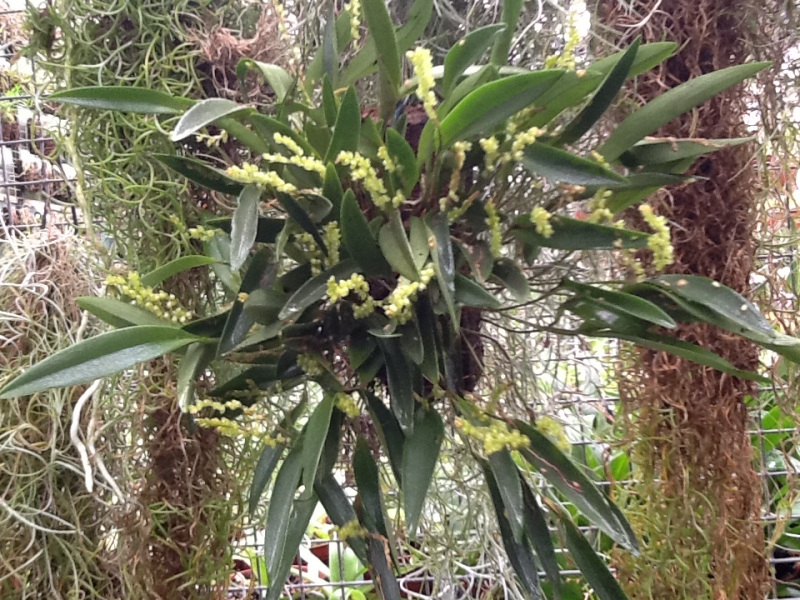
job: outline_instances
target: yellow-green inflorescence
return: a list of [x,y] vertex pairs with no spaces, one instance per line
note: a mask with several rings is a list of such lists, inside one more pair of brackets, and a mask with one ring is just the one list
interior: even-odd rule
[[655,214],[651,206],[647,204],[643,204],[638,208],[645,221],[654,232],[648,239],[648,248],[652,251],[654,264],[655,268],[660,270],[673,263],[674,259],[674,251],[671,243],[671,239],[669,227],[666,218]]
[[298,366],[307,374],[312,377],[321,375],[325,372],[325,368],[322,364],[319,356],[312,354],[298,354],[296,361]]
[[346,414],[349,418],[357,418],[361,413],[359,406],[353,396],[344,392],[338,392],[334,398],[334,402],[337,408]]
[[327,256],[321,249],[312,235],[308,233],[300,233],[295,236],[295,241],[311,267],[312,275],[315,276],[321,273],[323,269],[331,267],[339,263],[340,257],[341,234],[338,223],[334,221],[323,226],[322,236],[327,250]]
[[350,31],[351,41],[357,41],[361,35],[359,30],[361,22],[361,0],[352,0],[346,5],[345,9],[350,13]]
[[350,168],[350,176],[353,181],[360,181],[365,189],[370,195],[376,206],[386,211],[399,207],[406,200],[401,191],[397,191],[392,198],[383,181],[378,175],[370,160],[357,152],[341,151],[335,161]]
[[131,299],[131,304],[141,307],[159,317],[177,324],[187,323],[192,317],[192,313],[182,307],[175,296],[162,291],[155,292],[152,287],[144,285],[139,274],[135,272],[129,272],[127,278],[117,275],[108,276],[105,281],[106,285],[116,287],[121,294]]
[[553,442],[560,449],[565,452],[569,450],[571,446],[564,427],[561,423],[548,416],[543,416],[536,419],[536,428]]
[[388,297],[386,303],[383,307],[384,313],[389,317],[401,324],[408,322],[413,316],[413,304],[418,294],[426,289],[429,282],[434,277],[435,271],[433,265],[429,264],[420,271],[420,281],[409,281],[401,277],[396,288]]
[[455,158],[455,165],[450,178],[447,198],[440,199],[440,210],[446,213],[448,201],[455,203],[460,199],[458,193],[461,182],[461,172],[466,159],[466,153],[471,149],[472,145],[470,142],[460,141],[453,144],[452,150]]
[[328,280],[327,289],[327,295],[330,302],[334,304],[352,294],[359,300],[353,304],[353,313],[356,319],[365,318],[372,314],[378,305],[374,299],[369,295],[369,285],[363,275],[359,274],[353,274],[349,279],[341,280],[336,280],[334,276]]
[[529,446],[530,440],[525,436],[516,430],[511,430],[504,422],[493,419],[489,420],[488,425],[476,425],[465,419],[458,419],[455,426],[463,433],[475,439],[483,444],[484,452],[486,456],[505,449],[513,450]]
[[500,144],[498,140],[494,135],[488,138],[482,138],[479,140],[479,144],[484,153],[484,167],[487,173],[491,173],[495,171],[495,164],[499,156],[499,152]]
[[275,132],[274,137],[275,142],[284,146],[293,154],[289,158],[282,155],[269,153],[263,154],[263,158],[269,162],[295,165],[307,171],[316,173],[322,177],[324,177],[326,170],[325,164],[321,161],[312,157],[305,156],[303,149],[290,137]]
[[232,179],[241,183],[248,184],[254,184],[261,188],[274,190],[286,193],[292,193],[297,191],[296,186],[284,181],[278,174],[273,171],[261,171],[256,165],[249,163],[243,163],[241,167],[231,166],[226,170],[226,174]]
[[500,226],[501,222],[499,213],[496,208],[493,200],[491,200],[485,204],[485,210],[487,217],[485,222],[489,229],[490,235],[490,249],[492,256],[496,258],[500,256],[502,247],[502,234]]
[[286,439],[282,435],[272,436],[265,433],[274,426],[266,415],[260,412],[256,406],[245,406],[237,399],[230,400],[223,402],[213,399],[202,399],[187,409],[193,415],[197,415],[205,409],[211,409],[217,413],[222,414],[228,411],[236,411],[241,410],[244,418],[240,421],[224,417],[195,417],[195,422],[202,427],[214,428],[224,435],[235,437],[241,436],[257,438],[266,445],[273,447],[280,443],[286,443]]
[[407,57],[412,64],[415,75],[417,79],[417,95],[423,102],[425,112],[432,121],[438,122],[438,116],[436,112],[437,99],[433,90],[435,86],[435,79],[433,75],[433,67],[432,58],[430,50],[419,47],[406,53]]
[[548,239],[553,233],[553,228],[550,222],[552,216],[545,208],[538,206],[531,211],[530,220],[534,225],[538,234]]

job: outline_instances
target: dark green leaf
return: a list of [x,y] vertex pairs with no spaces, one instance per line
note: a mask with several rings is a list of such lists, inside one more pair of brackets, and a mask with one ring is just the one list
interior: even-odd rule
[[592,93],[603,80],[603,75],[589,71],[579,76],[576,72],[568,71],[550,88],[536,100],[536,105],[542,109],[536,111],[530,118],[520,125],[520,129],[534,126],[539,127],[544,127],[548,125],[561,113],[566,109],[576,106],[584,102],[588,95]]
[[[678,44],[673,42],[658,42],[654,43],[644,44],[639,46],[634,62],[628,74],[629,78],[647,72],[671,56],[674,55],[678,48]],[[601,59],[592,64],[587,70],[587,73],[597,72],[604,76],[611,71],[614,67],[625,55],[627,51],[623,50],[607,57]]]
[[325,297],[327,290],[327,284],[330,277],[335,277],[337,281],[348,278],[359,271],[356,262],[351,259],[346,259],[307,281],[293,294],[279,314],[280,320],[290,320],[294,318],[311,305]]
[[232,217],[231,228],[230,266],[234,271],[238,271],[246,260],[255,242],[257,232],[259,211],[259,202],[261,195],[261,191],[256,185],[248,185],[242,191],[238,199],[238,204]]
[[403,596],[401,594],[399,585],[391,566],[385,540],[382,540],[372,537],[368,539],[368,550],[370,573],[377,592],[377,598],[384,600],[402,600]]
[[419,365],[423,362],[424,356],[424,348],[422,342],[421,335],[416,320],[412,319],[407,322],[397,326],[397,331],[400,335],[400,344],[403,354],[415,364]]
[[333,127],[336,122],[337,116],[339,112],[339,107],[331,81],[329,74],[326,73],[323,77],[322,84],[322,105],[326,122],[329,127]]
[[594,524],[615,541],[634,553],[638,553],[638,542],[627,521],[617,507],[613,505],[589,478],[560,450],[542,433],[520,420],[515,420],[518,430],[530,440],[530,447],[519,450],[526,459],[537,468],[542,475]]
[[417,318],[422,339],[424,358],[420,368],[424,376],[428,378],[431,382],[437,383],[439,379],[439,354],[437,342],[438,330],[435,316],[428,296],[424,295],[417,299],[416,307],[417,311]]
[[626,164],[633,166],[638,165],[661,165],[690,158],[694,158],[727,148],[737,146],[752,141],[752,137],[745,138],[719,139],[704,140],[700,139],[674,140],[675,139],[655,140],[649,139],[640,142],[633,146],[621,159],[625,159]]
[[363,517],[362,524],[372,533],[377,533],[388,539],[389,535],[384,513],[383,501],[380,489],[380,479],[377,465],[372,455],[369,444],[365,438],[359,436],[353,458],[353,470],[363,510]]
[[424,267],[430,255],[429,236],[429,231],[422,219],[416,216],[412,216],[409,220],[409,242],[415,267],[418,271]]
[[302,456],[303,472],[302,481],[305,489],[303,497],[310,497],[313,487],[332,416],[334,405],[333,395],[327,395],[319,404],[309,418],[306,428]]
[[530,300],[531,296],[529,284],[523,272],[515,262],[506,258],[499,258],[494,264],[492,275],[498,279],[512,295],[517,302],[524,303]]
[[196,102],[187,98],[177,97],[154,90],[125,86],[92,86],[61,91],[51,94],[47,99],[86,108],[146,114],[178,114],[193,106]]
[[327,254],[327,248],[323,239],[318,229],[313,220],[310,216],[294,197],[286,193],[278,192],[277,199],[291,219],[295,221],[301,228],[312,236],[325,254]]
[[248,58],[244,58],[237,63],[236,70],[237,78],[242,82],[246,80],[247,73],[252,70],[260,73],[265,79],[274,92],[278,103],[282,103],[293,86],[294,80],[292,76],[281,67],[275,64],[265,63]]
[[360,138],[361,112],[355,87],[350,86],[342,99],[332,137],[325,156],[325,162],[334,162],[341,151],[357,151]]
[[257,113],[247,114],[247,119],[252,125],[256,132],[275,149],[282,153],[288,152],[283,145],[274,141],[274,135],[277,133],[288,137],[301,147],[306,155],[311,156],[315,156],[318,154],[305,137],[299,134],[290,126],[272,117]]
[[[278,473],[270,499],[264,534],[265,560],[270,578],[269,583],[271,587],[277,583],[276,577],[278,572],[278,568],[286,545],[288,528],[294,503],[295,493],[299,485],[302,466],[302,447],[299,442],[289,453]],[[282,580],[279,585],[284,585]]]
[[465,244],[457,243],[462,255],[469,265],[471,271],[477,280],[482,283],[486,281],[491,275],[494,263],[494,257],[492,256],[490,246],[488,242],[480,240],[470,246]]
[[491,63],[496,66],[500,67],[504,65],[508,62],[513,37],[519,22],[524,0],[503,0],[502,7],[501,21],[505,26],[505,28],[495,42],[491,55]]
[[607,78],[597,91],[589,103],[573,121],[561,132],[556,141],[557,145],[571,144],[579,139],[593,127],[610,106],[627,79],[636,57],[642,39],[638,37],[625,52],[613,68]]
[[600,152],[608,161],[614,161],[635,144],[685,112],[701,104],[712,97],[754,75],[772,63],[760,62],[734,66],[700,76],[667,91],[637,110],[623,121],[600,148]]
[[411,281],[419,281],[419,274],[415,266],[412,252],[399,211],[395,210],[391,215],[388,222],[381,228],[378,238],[379,245],[385,259],[399,274]]
[[379,74],[379,89],[381,113],[382,118],[386,119],[393,113],[402,77],[402,64],[394,28],[388,9],[384,0],[362,0],[362,7],[368,30],[377,50],[377,58]]
[[497,488],[501,497],[505,515],[515,543],[521,543],[523,539],[524,517],[523,498],[519,472],[510,453],[507,448],[493,453],[487,457]]
[[[323,46],[322,50],[323,62],[323,68],[332,92],[333,86],[337,84],[338,79],[337,56],[338,58],[337,41],[338,36],[334,14],[333,4],[328,4],[325,19],[325,25],[323,33]],[[333,124],[334,118],[327,118],[329,126]],[[325,81],[323,81],[323,90],[325,86]],[[326,117],[330,117],[332,115],[326,115]]]
[[282,555],[278,559],[277,567],[268,571],[270,577],[269,586],[263,600],[278,600],[283,592],[285,583],[288,578],[299,547],[319,500],[315,496],[308,499],[295,501],[286,533]]
[[566,516],[559,514],[566,536],[567,546],[571,556],[599,599],[600,600],[628,600],[622,589],[603,561],[573,522]]
[[621,312],[663,327],[672,328],[676,326],[675,321],[657,305],[631,294],[605,289],[568,280],[563,280],[562,286],[577,293],[580,297],[592,299],[614,311]]
[[141,277],[141,283],[146,286],[150,287],[154,287],[176,274],[197,267],[209,265],[218,262],[218,261],[210,257],[202,255],[190,255],[175,259],[164,265],[146,274]]
[[430,239],[435,246],[431,249],[436,277],[439,285],[439,289],[447,307],[454,327],[458,331],[458,319],[455,308],[455,260],[450,235],[449,222],[446,214],[440,213],[433,217],[426,220],[430,234]]
[[507,27],[503,24],[495,24],[476,29],[468,34],[453,46],[447,53],[444,64],[444,76],[442,80],[443,95],[447,98],[458,83],[459,78],[463,75],[466,69],[477,62],[499,34]]
[[185,413],[194,402],[195,392],[195,383],[200,374],[205,370],[214,358],[216,351],[216,343],[194,343],[189,345],[180,362],[176,385],[178,405]]
[[544,570],[546,577],[553,587],[554,598],[558,600],[562,597],[561,590],[561,580],[560,567],[557,559],[552,537],[542,510],[530,487],[524,479],[520,477],[522,487],[524,503],[524,518],[525,534],[532,545],[535,553]]
[[392,411],[396,417],[405,435],[409,436],[413,433],[414,419],[414,411],[415,401],[413,395],[413,387],[412,372],[409,364],[402,352],[399,343],[396,339],[378,339],[386,363],[388,383]]
[[328,163],[326,167],[326,171],[323,182],[322,195],[330,201],[332,205],[331,211],[334,217],[340,216],[342,200],[344,195],[344,190],[334,164]]
[[537,98],[556,82],[563,72],[555,70],[549,70],[511,76],[482,86],[469,94],[447,114],[440,124],[441,144],[443,148],[447,148],[457,141],[471,138],[479,134],[489,135],[495,127],[509,117],[533,104]]
[[209,98],[193,105],[180,119],[176,125],[171,136],[172,141],[180,141],[209,125],[213,124],[220,119],[252,110],[250,107],[236,103],[230,100],[222,98]]
[[[329,474],[314,483],[314,489],[333,524],[342,528],[356,520],[356,513],[346,494],[333,474]],[[361,561],[366,564],[368,560],[366,548],[363,539],[354,536],[347,539],[347,543],[353,550]]]
[[479,284],[471,279],[460,274],[456,274],[455,281],[455,301],[460,305],[491,309],[499,309],[502,305],[498,299]]
[[152,157],[169,168],[193,182],[203,187],[231,195],[239,195],[244,185],[231,179],[222,171],[212,167],[201,161],[188,157],[163,154],[153,154]]
[[[259,217],[258,221],[255,241],[259,243],[270,244],[275,243],[277,237],[285,225],[285,220],[265,217]],[[231,233],[232,223],[232,217],[224,217],[220,218],[211,219],[206,223],[211,227],[218,227],[227,233]]]
[[[455,87],[438,108],[437,112],[440,118],[444,118],[450,111],[455,106],[465,97],[488,82],[496,80],[500,74],[498,68],[493,65],[485,65],[469,75]],[[435,124],[432,122],[430,132]],[[420,148],[424,147],[420,141]]]
[[592,185],[603,186],[626,181],[624,177],[592,160],[581,158],[563,150],[539,142],[535,142],[524,148],[521,163],[526,169],[551,181],[566,184],[587,186]]
[[394,161],[397,170],[396,175],[402,184],[403,193],[406,197],[410,196],[419,180],[420,175],[416,160],[416,157],[412,148],[402,135],[393,128],[389,128],[386,132],[386,146],[389,154]]
[[[512,234],[520,240],[537,246],[565,250],[617,249],[624,248],[642,248],[647,246],[649,235],[638,231],[618,228],[555,215],[549,220],[553,228],[553,233],[547,237],[540,235],[531,227],[512,229]],[[522,224],[531,223],[527,215],[516,222]]]
[[[254,388],[262,390],[268,389],[278,381],[278,376],[277,367],[273,364],[253,366],[249,368],[240,374],[233,377],[224,383],[213,389],[209,392],[209,396],[216,398],[223,398],[229,396],[235,396],[234,392],[248,391]],[[246,399],[241,403],[246,404],[255,402],[251,399]]]
[[75,300],[79,307],[117,328],[122,328],[137,325],[170,326],[170,322],[160,318],[146,309],[116,299],[97,297],[79,297]]
[[403,484],[402,475],[405,437],[399,424],[392,411],[387,408],[383,401],[369,391],[362,391],[362,397],[366,399],[367,407],[387,455],[394,475],[401,488]]
[[[351,16],[348,8],[340,12],[336,19],[334,24],[335,36],[335,45],[334,52],[336,56],[342,53],[351,39]],[[323,48],[318,49],[306,70],[306,88],[309,94],[312,92],[314,86],[323,76],[327,71],[325,63],[327,59],[326,54],[327,51],[324,45]],[[327,42],[324,39],[323,44]]]
[[89,383],[95,380],[127,369],[141,362],[148,361],[181,348],[193,342],[204,340],[177,328],[166,326],[142,325],[116,330],[85,340],[58,352],[31,367],[0,389],[0,399],[30,395],[47,389]]
[[416,412],[413,432],[405,440],[402,457],[402,484],[407,534],[415,536],[421,512],[431,484],[444,436],[444,425],[440,415],[435,409],[426,409],[420,406]]
[[340,224],[342,240],[350,255],[359,265],[365,274],[372,277],[379,276],[386,276],[391,274],[391,269],[384,258],[380,248],[371,233],[366,219],[352,190],[347,190],[341,204],[341,211]]

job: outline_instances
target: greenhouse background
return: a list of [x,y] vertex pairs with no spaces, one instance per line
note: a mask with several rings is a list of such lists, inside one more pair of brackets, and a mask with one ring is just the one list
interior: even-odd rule
[[[313,49],[326,43],[321,24],[351,4],[336,2],[173,2],[60,0],[41,5],[0,4],[0,382],[55,352],[107,329],[75,303],[75,298],[106,293],[108,277],[130,270],[145,273],[198,248],[185,223],[197,223],[206,210],[228,215],[235,206],[145,159],[143,153],[168,153],[173,144],[156,118],[66,108],[47,98],[57,90],[94,85],[153,86],[181,97],[223,98],[269,106],[276,90],[259,82],[248,97],[239,90],[237,62],[246,58],[291,69],[310,63]],[[187,429],[174,405],[180,363],[166,358],[86,386],[54,390],[0,407],[0,598],[266,598],[269,587],[264,544],[267,495],[250,498],[252,474],[261,464],[262,448],[253,437]],[[630,393],[635,353],[627,344],[605,338],[565,338],[548,331],[512,332],[500,319],[482,323],[485,393],[515,387],[514,397],[550,436],[624,511],[636,533],[648,523],[653,509],[637,493],[635,429],[623,426],[631,417],[620,397]],[[746,130],[757,142],[747,146],[757,244],[747,297],[787,333],[797,333],[798,237],[797,61],[800,56],[800,28],[793,3],[775,3],[775,10],[747,12],[744,60],[782,60],[744,89]],[[401,598],[526,598],[497,529],[491,496],[455,427],[447,428],[417,537],[402,535],[401,494],[384,478],[385,513],[397,529],[399,556],[396,566]],[[769,568],[769,599],[800,597],[800,521],[797,371],[774,353],[762,350],[760,372],[769,377],[745,396],[752,467],[758,478],[763,549],[758,549]],[[588,3],[560,1],[525,2],[512,53],[519,66],[538,66],[571,47],[579,68],[643,33],[648,41],[661,38],[649,31],[673,10],[689,10],[680,2]],[[356,599],[376,597],[375,584],[319,504],[312,516],[281,597]],[[580,529],[632,598],[659,598],[659,576],[696,597],[713,598],[714,558],[701,573],[693,566],[652,568],[652,582],[641,576],[644,563],[633,562],[590,522],[574,518]],[[499,20],[501,3],[437,2],[425,36],[439,59],[464,33]],[[345,433],[334,474],[351,501],[357,497],[350,463],[360,436],[380,455],[381,443],[364,415]],[[206,276],[213,267],[169,280],[164,289],[200,315],[220,288]],[[568,556],[561,530],[551,524],[562,577],[562,598],[602,598]],[[213,131],[180,147],[218,165],[239,164],[245,150]],[[564,258],[554,251],[556,268],[545,276],[557,281],[568,268],[592,280],[593,274],[624,272],[625,267],[595,255]],[[714,542],[700,524],[696,532],[674,531],[698,557]],[[412,2],[389,3],[394,22],[404,24]],[[648,97],[647,81],[612,108],[624,113],[631,98]],[[668,544],[644,555],[642,561],[679,553]],[[377,98],[376,85],[358,83],[360,95]],[[696,10],[713,14],[724,2],[705,1]],[[516,315],[522,324],[542,318],[524,308]],[[538,490],[553,489],[547,478],[531,473]],[[550,583],[542,583],[547,598],[555,597]],[[585,206],[568,209],[580,220]]]

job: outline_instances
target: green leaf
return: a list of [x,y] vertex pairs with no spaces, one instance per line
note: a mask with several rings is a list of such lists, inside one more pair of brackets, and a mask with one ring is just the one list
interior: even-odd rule
[[382,600],[403,600],[398,582],[390,563],[388,554],[383,541],[371,536],[368,540],[368,562],[371,578],[374,582],[376,592],[376,597]]
[[[342,527],[356,520],[357,516],[346,494],[333,474],[329,474],[314,483],[314,489],[332,523],[338,527]],[[366,564],[368,560],[366,546],[362,538],[352,536],[347,539],[347,543],[353,550],[361,561]]]
[[671,89],[637,110],[623,121],[600,148],[599,152],[609,161],[614,161],[638,142],[675,118],[723,91],[754,75],[771,64],[766,61],[748,64],[738,65],[703,75]]
[[358,97],[354,87],[350,86],[347,90],[340,105],[332,137],[325,156],[326,163],[335,161],[340,152],[345,151],[357,152],[360,138],[361,114]]
[[409,239],[414,265],[418,271],[424,267],[430,255],[429,236],[429,231],[422,219],[416,216],[412,216],[409,220]]
[[506,258],[501,258],[495,261],[492,273],[493,277],[497,278],[511,294],[517,302],[522,303],[528,302],[531,298],[530,287],[527,279],[522,271],[514,261]]
[[382,118],[386,119],[393,113],[402,79],[402,63],[394,28],[388,9],[384,0],[362,0],[362,7],[367,27],[376,47],[379,73],[379,89],[381,112]]
[[505,449],[490,454],[487,458],[504,507],[504,513],[507,519],[514,541],[518,543],[523,541],[524,519],[524,509],[522,489],[519,472],[509,451]]
[[579,157],[569,152],[539,142],[535,142],[524,148],[521,163],[526,169],[551,181],[561,183],[573,185],[594,185],[603,186],[626,181],[624,177],[594,161]]
[[405,323],[397,325],[396,331],[400,334],[400,344],[403,354],[415,364],[419,365],[423,362],[424,356],[424,348],[422,342],[421,335],[416,320],[412,319]]
[[402,475],[405,437],[399,424],[392,411],[387,408],[383,401],[369,391],[361,391],[361,395],[366,401],[367,407],[389,461],[391,467],[396,480],[402,489],[403,482]]
[[342,241],[350,255],[358,264],[365,274],[370,277],[387,276],[391,273],[391,269],[384,258],[380,248],[372,235],[365,217],[352,190],[348,189],[343,198],[341,205],[340,225]]
[[435,216],[427,219],[427,223],[431,239],[435,245],[431,250],[436,276],[441,294],[444,300],[451,318],[453,326],[457,332],[459,320],[455,308],[455,261],[450,234],[449,222],[446,214],[440,213]]
[[[256,236],[256,242],[266,244],[271,244],[275,243],[277,236],[281,232],[285,225],[285,220],[265,217],[258,217]],[[211,219],[206,223],[210,227],[216,227],[230,234],[232,227],[232,217],[217,218]]]
[[403,224],[400,212],[396,210],[391,215],[388,222],[381,229],[378,236],[378,242],[383,255],[391,267],[407,279],[411,281],[419,281],[419,274],[416,268],[411,248]]
[[311,235],[325,254],[327,254],[327,248],[323,239],[316,225],[311,217],[295,198],[288,194],[279,191],[276,195],[278,201],[291,219],[297,223],[303,230]]
[[164,154],[153,154],[152,157],[172,170],[193,182],[203,187],[231,195],[238,195],[245,185],[231,179],[221,170],[214,168],[199,160],[188,157]]
[[190,269],[213,264],[218,262],[216,259],[202,255],[188,255],[173,260],[164,265],[153,270],[141,277],[141,283],[146,286],[151,287],[155,287],[176,274],[183,272]]
[[225,117],[229,117],[253,109],[224,98],[208,98],[192,106],[180,119],[176,125],[171,136],[172,141],[180,141],[193,134],[199,130]]
[[462,243],[457,243],[462,255],[467,262],[471,271],[477,280],[482,283],[486,281],[491,275],[494,263],[494,258],[491,253],[490,244],[484,240],[479,240],[471,245],[467,245]]
[[[634,62],[628,74],[629,78],[649,71],[662,62],[671,56],[674,55],[678,48],[678,44],[673,42],[657,42],[655,43],[644,44],[639,46]],[[587,74],[595,72],[605,75],[612,70],[617,63],[622,60],[628,50],[623,50],[607,57],[601,59],[592,64],[587,70]]]
[[193,106],[195,101],[185,98],[172,96],[168,94],[154,90],[125,86],[92,86],[61,91],[51,94],[47,99],[59,102],[92,109],[107,110],[145,114],[178,114]]
[[601,600],[628,600],[626,595],[603,561],[577,527],[567,516],[559,514],[566,536],[566,541],[570,554],[596,595]]
[[148,325],[141,325],[113,331],[82,341],[47,358],[31,367],[0,389],[0,399],[30,395],[47,389],[89,383],[95,380],[127,369],[141,362],[148,361],[179,349],[193,342],[204,340],[175,327]]
[[[264,448],[256,466],[249,494],[249,509],[251,517],[256,512],[260,499],[270,480],[273,472],[281,458],[287,445],[276,442],[274,446],[264,444]],[[280,432],[276,429],[275,433]]]
[[504,65],[508,62],[513,37],[520,18],[524,0],[503,0],[503,5],[501,17],[501,21],[505,25],[505,29],[496,40],[492,51],[490,60],[493,65],[500,67]]
[[[565,250],[617,249],[624,248],[642,248],[647,246],[649,235],[638,231],[618,228],[555,215],[549,219],[554,231],[548,238],[539,234],[532,228],[512,228],[512,235],[520,240],[537,246]],[[518,220],[520,224],[530,222],[528,215]]]
[[270,584],[267,592],[264,596],[264,600],[278,600],[283,592],[299,547],[308,528],[309,523],[318,503],[318,499],[314,496],[308,499],[295,501],[292,508],[292,512],[286,532],[282,556],[278,557],[277,567],[268,572],[270,579]]
[[[499,74],[499,69],[492,65],[486,65],[481,67],[473,72],[473,69],[467,69],[468,76],[456,86],[444,100],[437,110],[440,119],[444,118],[450,111],[455,106],[465,97],[472,92],[485,84],[498,78]],[[431,128],[436,125],[432,123]],[[419,147],[422,148],[421,142]]]
[[694,139],[676,140],[672,139],[658,140],[649,139],[637,143],[621,157],[629,165],[660,165],[697,157],[719,151],[726,148],[734,147],[754,140],[751,136],[743,138],[719,139]]
[[208,366],[214,358],[216,351],[216,343],[194,343],[189,345],[184,355],[180,361],[176,385],[178,405],[184,413],[194,403],[195,391],[195,381]]
[[578,467],[542,433],[520,420],[515,420],[516,428],[531,441],[530,447],[520,449],[521,454],[529,462],[593,524],[597,526],[612,539],[633,553],[638,553],[639,549],[638,542],[627,521],[620,511]]
[[386,132],[386,146],[389,154],[394,161],[396,166],[396,175],[402,184],[402,189],[405,196],[409,198],[419,180],[420,174],[413,149],[401,134],[393,128],[389,128]]
[[426,294],[417,299],[416,306],[418,323],[422,338],[424,358],[420,368],[424,376],[428,378],[431,382],[437,383],[439,379],[439,353],[437,341],[438,331],[436,320],[429,298]]
[[533,554],[526,540],[518,541],[514,538],[511,526],[508,520],[499,489],[489,464],[481,459],[481,464],[493,504],[500,531],[502,542],[512,566],[520,581],[533,600],[542,600],[543,596],[539,582],[538,573]]
[[[273,386],[279,379],[276,364],[268,364],[251,367],[210,391],[209,396],[216,398],[223,398],[237,395],[233,392],[239,392],[251,389],[254,384],[257,389],[266,390]],[[255,403],[252,398],[245,397],[242,401],[244,405]]]
[[386,366],[389,391],[392,411],[396,417],[404,434],[408,436],[412,434],[414,425],[414,413],[415,401],[413,395],[413,384],[411,368],[402,352],[398,340],[393,338],[379,338],[378,341],[381,348]]
[[676,324],[672,317],[655,304],[632,294],[605,289],[568,280],[563,280],[561,286],[577,293],[580,298],[591,298],[612,310],[633,316],[637,318],[663,327],[674,328]]
[[170,322],[160,318],[148,310],[117,299],[98,297],[80,297],[75,300],[78,306],[116,328],[122,328],[137,325],[172,326]]
[[232,217],[231,228],[230,266],[234,271],[238,271],[247,259],[256,239],[259,211],[259,203],[262,191],[256,186],[251,184],[243,189],[238,199],[238,204]]
[[420,406],[416,412],[413,432],[405,440],[402,456],[402,486],[407,533],[413,537],[415,536],[424,502],[428,494],[444,437],[444,425],[440,415],[435,409],[426,409]]
[[570,122],[558,137],[555,143],[559,145],[571,144],[579,139],[593,127],[611,105],[614,99],[626,81],[639,49],[641,41],[641,36],[633,42],[613,68],[607,78],[597,91],[589,103],[574,120]]
[[[349,10],[346,9],[341,11],[334,22],[335,38],[335,45],[334,52],[337,56],[343,52],[351,39],[351,16]],[[324,46],[316,51],[306,70],[306,87],[309,94],[313,91],[314,86],[323,76],[327,71],[325,63],[327,59],[326,55],[327,49]]]
[[320,402],[308,420],[302,454],[303,473],[302,480],[305,490],[302,498],[310,497],[313,490],[314,483],[325,443],[334,407],[333,395],[327,395],[324,399]]
[[540,506],[530,487],[524,479],[520,477],[523,494],[524,506],[524,519],[525,535],[533,546],[534,551],[540,562],[547,578],[553,587],[555,600],[559,600],[562,596],[561,591],[561,579],[560,568],[547,522]]
[[[263,248],[255,254],[242,280],[238,293],[249,294],[260,288],[270,288],[274,283],[278,270],[278,265],[274,262],[269,248]],[[231,351],[243,341],[254,324],[253,318],[244,311],[244,304],[237,295],[220,338],[217,352],[220,357]]]
[[363,510],[363,517],[362,524],[372,533],[380,534],[385,538],[389,537],[387,525],[384,514],[383,501],[380,488],[380,479],[377,465],[372,455],[369,444],[365,438],[359,436],[353,458],[353,470]]
[[295,318],[307,308],[324,297],[327,292],[327,283],[331,276],[337,280],[346,279],[359,271],[357,264],[353,259],[346,259],[307,281],[291,296],[278,316],[282,320],[291,320]]
[[[334,17],[334,13],[333,4],[328,4],[325,18],[325,24],[323,32],[323,45],[322,49],[323,63],[323,69],[327,77],[328,85],[331,91],[338,81],[338,74],[337,59],[338,55],[337,46],[337,41],[338,34]],[[328,125],[333,125],[333,119],[328,119]],[[323,90],[326,87],[323,79]]]
[[339,107],[331,81],[329,74],[323,75],[322,86],[322,104],[325,120],[328,126],[333,127],[336,122],[337,116],[339,112]]
[[448,98],[466,69],[477,62],[502,31],[507,27],[503,24],[495,24],[476,29],[465,36],[448,51],[444,64],[444,76],[442,80],[443,97]]
[[279,104],[285,101],[287,95],[294,85],[294,80],[292,76],[281,67],[277,65],[253,60],[249,58],[244,58],[237,63],[236,70],[236,75],[240,82],[245,82],[248,71],[255,71],[261,74],[275,93],[276,99]]
[[460,274],[456,274],[455,279],[455,302],[461,305],[490,309],[497,309],[501,308],[502,304],[498,299],[479,284],[471,279]]
[[[286,546],[287,534],[296,491],[299,484],[302,467],[302,445],[298,442],[290,452],[279,470],[269,502],[264,534],[265,561],[270,579],[270,587],[277,583],[278,568]],[[281,587],[284,581],[280,581]]]
[[305,154],[309,156],[317,156],[318,154],[305,137],[301,135],[288,125],[274,118],[254,112],[247,115],[247,119],[251,124],[257,133],[265,140],[278,152],[284,154],[289,151],[283,146],[274,141],[274,137],[276,133],[289,137],[291,139],[302,148]]
[[445,116],[440,125],[441,143],[442,148],[449,148],[455,141],[468,139],[479,134],[489,135],[495,127],[511,116],[529,106],[561,77],[564,72],[556,70],[547,70],[512,76],[486,84],[470,93]]

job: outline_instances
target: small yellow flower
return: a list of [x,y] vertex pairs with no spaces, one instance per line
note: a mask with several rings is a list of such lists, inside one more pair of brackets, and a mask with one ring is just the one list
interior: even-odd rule
[[351,0],[345,8],[350,14],[350,35],[352,41],[357,41],[361,35],[359,30],[361,21],[361,0]]
[[485,152],[484,163],[486,171],[492,173],[495,169],[495,164],[499,155],[499,143],[496,137],[493,136],[488,138],[483,138],[479,140],[480,147]]
[[548,239],[553,233],[553,228],[550,221],[552,215],[545,209],[542,207],[537,206],[532,211],[530,217],[531,221],[535,226],[537,233]]
[[422,99],[425,111],[429,118],[433,121],[438,121],[436,110],[437,99],[433,89],[435,85],[435,79],[433,75],[433,67],[431,54],[430,50],[423,48],[416,48],[415,50],[406,52],[406,56],[412,64],[417,81],[417,96]]
[[357,402],[355,400],[352,395],[340,392],[335,395],[334,400],[336,407],[343,412],[350,418],[355,418],[359,416],[361,412]]
[[655,233],[648,238],[648,247],[653,253],[654,265],[656,269],[660,270],[671,264],[674,260],[674,250],[671,243],[671,236],[668,224],[666,218],[656,215],[650,205],[646,204],[642,204],[639,208],[641,214],[645,221]]
[[400,193],[393,198],[388,195],[388,191],[382,179],[379,178],[376,171],[370,162],[369,159],[356,152],[343,151],[339,153],[336,159],[336,163],[344,165],[350,168],[350,176],[353,181],[361,181],[364,187],[369,193],[375,205],[384,210],[388,210],[392,207],[396,207],[400,203],[405,200]]
[[500,227],[500,216],[492,199],[485,205],[485,210],[487,214],[486,224],[489,228],[490,234],[490,249],[492,256],[496,258],[500,256],[502,245],[502,233]]

